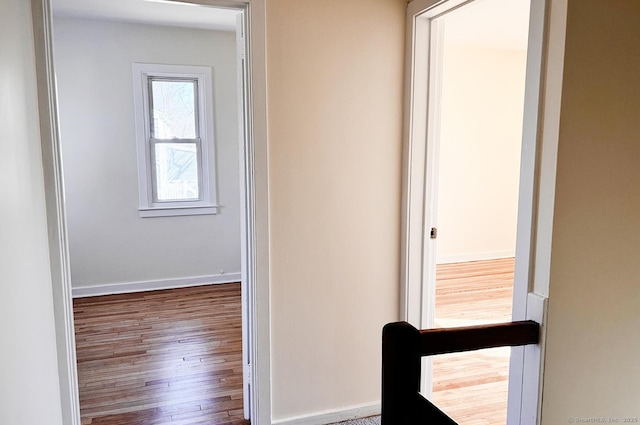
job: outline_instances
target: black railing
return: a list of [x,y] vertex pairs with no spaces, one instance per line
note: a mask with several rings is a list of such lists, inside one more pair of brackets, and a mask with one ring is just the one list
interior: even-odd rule
[[454,421],[420,394],[421,364],[421,357],[447,353],[466,351],[505,346],[518,346],[538,343],[540,329],[538,323],[531,321],[520,321],[507,323],[466,327],[420,330],[405,322],[388,323],[383,329],[382,348],[382,425],[457,425]]

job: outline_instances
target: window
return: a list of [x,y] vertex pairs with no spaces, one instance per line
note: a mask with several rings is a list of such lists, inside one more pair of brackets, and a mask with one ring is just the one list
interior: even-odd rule
[[213,108],[211,67],[146,64],[134,63],[133,67],[134,81],[134,97],[138,169],[140,217],[210,214],[215,214],[217,210],[215,191],[213,147]]

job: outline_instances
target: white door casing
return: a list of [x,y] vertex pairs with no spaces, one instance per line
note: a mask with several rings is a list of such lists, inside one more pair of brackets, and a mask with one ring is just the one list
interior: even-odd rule
[[[250,419],[251,415],[251,359],[250,355],[252,343],[249,328],[251,319],[249,305],[251,287],[248,281],[248,268],[247,261],[250,256],[248,236],[249,226],[247,206],[251,202],[247,198],[247,190],[242,190],[240,196],[240,211],[241,255],[242,341],[243,387],[243,406],[245,419]],[[247,83],[246,78],[247,74],[245,52],[245,23],[246,17],[243,10],[238,15],[236,21],[236,50],[238,125],[238,139],[243,142],[247,133],[247,115],[245,98]],[[246,161],[245,143],[239,143],[239,153],[240,187],[245,188],[250,178],[247,174],[249,167]]]
[[[250,394],[247,410],[254,425],[271,424],[270,363],[268,185],[266,97],[265,0],[183,0],[187,2],[218,7],[234,8],[243,12],[245,28],[244,45],[246,73],[242,87],[244,105],[241,148],[243,154],[242,179],[244,183],[243,206],[243,289],[243,335],[251,344],[244,344],[245,375],[249,380],[245,390]],[[53,56],[52,8],[50,0],[31,0],[35,45],[44,176],[54,308],[63,421],[64,425],[80,425],[79,405],[70,275],[60,140]]]
[[[544,329],[550,268],[550,257],[560,98],[566,15],[566,0],[531,0],[529,39],[527,63],[518,213],[513,309],[513,320],[533,319],[542,325],[541,341],[539,345],[513,348],[511,356],[507,424],[535,425],[540,417],[544,343]],[[434,211],[437,177],[437,136],[437,111],[428,107],[434,98],[440,71],[432,65],[437,62],[438,39],[441,34],[432,19],[474,0],[415,0],[408,5],[405,65],[405,108],[403,162],[403,199],[401,259],[401,318],[421,329],[432,324],[434,312],[428,306],[435,290],[435,244],[429,238],[429,233],[437,218]]]

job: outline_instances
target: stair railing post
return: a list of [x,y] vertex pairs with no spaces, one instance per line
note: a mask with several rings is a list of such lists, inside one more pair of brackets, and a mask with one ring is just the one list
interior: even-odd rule
[[382,344],[382,392],[381,425],[406,425],[418,423],[416,419],[418,395],[420,389],[421,369],[420,340],[420,331],[406,322],[398,322],[385,325],[383,329]]

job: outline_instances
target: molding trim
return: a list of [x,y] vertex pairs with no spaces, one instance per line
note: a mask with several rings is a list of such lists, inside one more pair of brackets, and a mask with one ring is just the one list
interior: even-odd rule
[[334,423],[372,416],[381,414],[381,403],[374,403],[358,405],[342,409],[322,411],[310,414],[291,417],[272,421],[272,425],[323,425],[329,423]]
[[480,252],[474,253],[468,253],[450,256],[446,256],[437,258],[437,264],[444,264],[464,262],[480,261],[489,260],[508,258],[515,257],[515,250],[503,250],[501,251]]
[[87,286],[79,286],[72,289],[72,294],[73,298],[130,293],[135,292],[169,289],[216,284],[239,282],[241,281],[241,273],[229,273],[214,275],[156,280],[103,284]]
[[524,364],[522,376],[522,395],[520,421],[520,425],[536,425],[541,417],[541,407],[544,373],[544,354],[546,350],[546,337],[548,309],[548,298],[543,295],[535,293],[529,293],[527,299],[527,320],[533,320],[537,322],[541,325],[540,339],[539,344],[520,347],[523,351]]
[[62,171],[62,159],[59,132],[56,86],[53,58],[52,14],[50,0],[31,0],[31,8],[35,54],[35,58],[42,156],[43,184],[45,195],[47,222],[49,233],[49,254],[51,270],[52,300],[56,341],[62,423],[66,425],[81,425],[77,373],[76,348],[73,318],[73,308],[71,296],[71,278],[63,178]]

